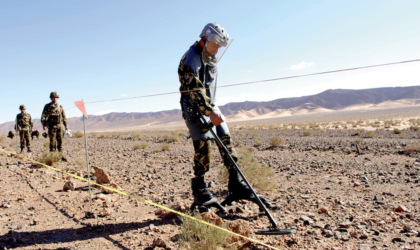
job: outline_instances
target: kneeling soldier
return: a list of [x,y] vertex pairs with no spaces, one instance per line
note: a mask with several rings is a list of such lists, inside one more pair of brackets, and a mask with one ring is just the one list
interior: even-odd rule
[[26,109],[25,105],[20,105],[19,109],[22,111],[18,114],[16,118],[16,122],[15,129],[20,132],[19,133],[20,139],[21,152],[22,154],[24,147],[25,149],[25,143],[26,141],[27,152],[32,152],[30,148],[31,141],[30,136],[30,132],[34,131],[33,130],[33,122],[30,114],[26,113]]

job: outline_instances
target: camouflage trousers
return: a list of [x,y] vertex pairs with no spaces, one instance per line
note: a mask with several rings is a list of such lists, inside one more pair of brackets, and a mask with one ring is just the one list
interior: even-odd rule
[[20,130],[19,132],[20,138],[20,142],[21,148],[25,148],[25,141],[26,143],[26,147],[30,147],[31,145],[30,133],[29,130]]
[[48,129],[48,134],[50,141],[50,150],[51,152],[56,150],[56,149],[60,152],[62,152],[62,147],[63,133],[63,129],[60,127],[54,127]]
[[[193,141],[195,153],[194,158],[194,175],[197,177],[203,177],[209,170],[210,163],[211,159],[211,140],[199,139]],[[223,143],[231,154],[232,158],[237,162],[238,158],[237,154],[232,145],[232,142],[230,134],[226,134],[220,138]],[[224,164],[227,169],[234,169],[233,165],[230,161],[227,155],[222,148],[218,144],[219,151],[223,160]]]

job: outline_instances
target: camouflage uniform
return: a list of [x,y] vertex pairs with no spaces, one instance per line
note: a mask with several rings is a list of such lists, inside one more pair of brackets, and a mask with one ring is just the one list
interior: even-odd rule
[[[31,147],[30,131],[33,126],[34,125],[30,114],[26,113],[19,113],[16,118],[20,137],[20,142],[21,148],[22,150],[25,146],[25,141],[26,143],[26,147]],[[16,125],[15,128],[16,130]]]
[[[194,173],[196,177],[203,177],[209,169],[211,157],[211,139],[214,139],[210,131],[203,133],[200,128],[200,121],[193,113],[192,106],[204,115],[205,119],[210,122],[209,114],[213,111],[221,113],[219,108],[215,104],[217,77],[217,65],[212,66],[204,62],[201,54],[203,49],[199,45],[197,41],[184,55],[181,60],[178,70],[179,80],[181,84],[180,90],[181,94],[181,104],[183,116],[192,138],[195,152],[194,161]],[[231,137],[225,121],[218,126],[212,128],[214,132],[218,135],[230,152],[233,158],[237,161],[237,155],[232,145]],[[229,169],[234,169],[228,157],[224,152],[222,148],[218,147],[225,165]],[[221,115],[222,119],[225,120],[224,116]]]
[[[62,153],[62,147],[63,133],[64,131],[62,126],[67,127],[67,121],[65,113],[63,108],[61,104],[51,102],[46,104],[42,113],[41,120],[42,125],[48,127],[48,135],[50,139],[50,151],[55,151],[56,147]],[[57,141],[57,146],[56,144]]]

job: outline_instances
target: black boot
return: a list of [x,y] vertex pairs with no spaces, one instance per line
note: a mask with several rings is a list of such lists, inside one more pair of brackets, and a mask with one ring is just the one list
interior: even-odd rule
[[21,147],[21,152],[19,153],[23,153],[24,147]]
[[202,204],[212,200],[214,198],[211,192],[208,190],[206,185],[204,181],[204,177],[199,177],[201,178],[192,178],[191,181],[191,186],[193,194],[195,200]]
[[32,152],[29,146],[27,149],[27,152]]
[[[228,189],[230,193],[226,199],[220,204],[223,206],[231,206],[233,201],[244,200],[248,200],[254,202],[258,204],[257,200],[252,191],[243,179],[239,176],[239,172],[235,170],[229,170],[229,180]],[[261,195],[258,194],[258,197],[261,201],[266,207],[271,208],[272,204]],[[260,206],[260,211],[264,211],[263,210]],[[254,191],[256,193],[255,188]]]
[[219,204],[217,198],[213,196],[213,194],[208,190],[206,185],[204,181],[204,177],[199,177],[197,178],[192,178],[190,184],[191,182],[191,186],[194,198],[194,201],[190,209],[191,209],[193,212],[196,207],[203,207],[205,208],[205,212],[209,212],[211,207],[215,207],[216,208],[222,213],[226,214],[227,210]]
[[240,176],[238,171],[234,170],[229,170],[229,179],[228,188],[229,192],[236,195],[237,196],[249,198],[254,198],[254,195],[253,195],[251,190],[245,182]]

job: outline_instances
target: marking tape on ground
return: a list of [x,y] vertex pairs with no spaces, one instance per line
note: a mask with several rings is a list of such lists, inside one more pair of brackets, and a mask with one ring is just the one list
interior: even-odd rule
[[228,233],[248,240],[272,249],[277,250],[281,250],[281,249],[274,247],[254,239],[242,235],[223,228],[202,220],[196,218],[180,212],[161,205],[155,203],[145,199],[135,196],[113,188],[105,186],[76,175],[67,172],[67,171],[56,168],[39,162],[29,158],[25,157],[14,152],[7,151],[0,148],[0,151],[10,154],[14,155],[19,158],[28,160],[32,162],[49,168],[54,170],[65,174],[78,179],[104,188],[126,196],[133,198],[152,205],[166,210],[185,217],[199,222],[218,229],[224,231]]

